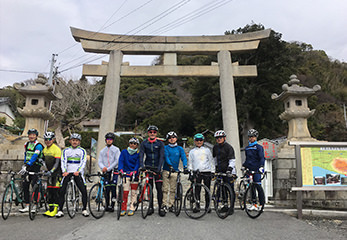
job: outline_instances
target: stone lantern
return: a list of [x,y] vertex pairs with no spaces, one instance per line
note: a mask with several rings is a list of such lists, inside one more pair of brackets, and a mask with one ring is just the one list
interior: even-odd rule
[[23,109],[18,108],[18,112],[24,117],[26,121],[24,130],[22,136],[27,135],[27,131],[32,128],[34,128],[38,130],[40,136],[42,136],[44,133],[45,120],[49,120],[53,119],[54,115],[50,111],[49,107],[51,101],[63,98],[60,93],[55,94],[52,86],[47,83],[47,80],[43,74],[39,74],[37,79],[25,82],[24,86],[18,83],[14,84],[14,88],[18,90],[18,92],[26,98],[25,105]]
[[309,110],[307,98],[313,95],[322,88],[318,85],[316,85],[312,88],[305,87],[303,86],[299,86],[300,80],[298,80],[296,75],[291,75],[290,78],[289,84],[283,84],[282,87],[283,91],[279,96],[275,93],[270,97],[275,100],[280,100],[284,102],[285,111],[279,115],[280,119],[287,121],[289,126],[288,135],[288,140],[301,141],[312,141],[313,139],[310,134],[307,124],[307,119],[314,114],[315,110]]

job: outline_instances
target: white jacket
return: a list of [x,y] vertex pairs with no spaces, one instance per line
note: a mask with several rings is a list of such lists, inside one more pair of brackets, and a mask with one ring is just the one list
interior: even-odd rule
[[87,161],[87,155],[86,150],[82,148],[79,146],[73,149],[70,145],[70,147],[66,148],[62,151],[61,162],[61,168],[63,173],[66,172],[70,173],[78,171],[82,173],[83,176],[84,169]]
[[101,150],[99,156],[98,160],[98,164],[101,170],[105,167],[107,168],[107,172],[109,172],[113,170],[114,168],[118,169],[118,163],[120,155],[120,151],[119,148],[113,145],[109,146],[111,147],[107,147],[107,146]]
[[215,172],[215,163],[211,152],[208,147],[201,146],[200,148],[196,147],[191,150],[190,149],[189,156],[188,165],[188,169],[194,171],[198,170],[201,172]]

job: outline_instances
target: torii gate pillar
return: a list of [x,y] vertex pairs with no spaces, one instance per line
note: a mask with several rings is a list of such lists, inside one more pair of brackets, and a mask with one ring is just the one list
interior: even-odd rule
[[100,128],[99,130],[98,137],[97,154],[99,154],[101,150],[105,147],[103,140],[106,133],[115,127],[117,111],[118,104],[121,75],[121,66],[123,58],[123,53],[119,50],[111,50],[109,60],[107,71],[107,75],[104,94],[102,109],[100,124]]
[[225,132],[227,136],[227,140],[233,147],[235,151],[236,165],[236,169],[241,169],[241,158],[239,138],[239,133],[237,116],[236,103],[234,84],[233,77],[233,70],[232,65],[231,56],[230,51],[224,50],[217,53],[217,57],[218,57],[220,89],[222,110],[223,127]]

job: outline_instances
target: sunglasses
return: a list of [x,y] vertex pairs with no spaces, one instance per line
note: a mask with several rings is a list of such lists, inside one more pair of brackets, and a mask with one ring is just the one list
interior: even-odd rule
[[45,138],[44,141],[49,141],[53,140],[53,138]]
[[156,134],[158,132],[156,131],[148,131],[148,133],[152,134]]
[[195,141],[203,141],[203,139],[195,139]]
[[106,140],[115,140],[111,138],[110,138],[106,138]]
[[216,137],[216,139],[220,139],[225,138],[221,136],[217,136],[219,137]]
[[128,144],[133,145],[139,145],[137,143],[131,142]]

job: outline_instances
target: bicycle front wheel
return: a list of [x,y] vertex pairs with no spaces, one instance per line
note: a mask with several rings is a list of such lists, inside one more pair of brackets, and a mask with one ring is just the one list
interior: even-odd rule
[[66,189],[66,193],[65,198],[66,202],[66,206],[68,214],[71,217],[69,218],[74,218],[76,213],[77,207],[77,196],[76,192],[77,192],[73,183],[71,182],[69,182]]
[[238,188],[238,198],[241,211],[242,210],[244,210],[244,198],[246,190],[246,187],[243,180],[241,180]]
[[196,183],[194,187],[194,185],[189,188],[186,193],[183,204],[185,213],[191,218],[194,219],[198,219],[202,217],[206,214],[209,209],[211,200],[210,192],[208,188],[204,185],[199,183]]
[[221,184],[215,183],[218,184],[216,188],[216,190],[214,198],[214,204],[215,210],[217,214],[221,219],[225,219],[229,214],[233,207],[233,194],[232,190],[230,186],[226,184]]
[[88,202],[88,206],[91,214],[94,218],[99,219],[104,216],[105,212],[105,207],[106,209],[105,202],[105,189],[103,189],[100,183],[96,183],[98,184],[94,184],[90,190],[89,195]]
[[247,188],[245,195],[244,202],[244,207],[246,212],[248,216],[252,218],[256,218],[260,216],[262,214],[264,207],[264,193],[262,188],[259,184],[253,183]]
[[133,205],[135,208],[134,212],[135,211],[137,211],[139,205],[140,205],[142,197],[142,191],[143,193],[142,189],[143,189],[142,183],[139,183],[136,191],[137,191],[136,203],[135,201],[133,204]]
[[146,183],[143,188],[142,190],[141,199],[141,213],[144,220],[148,215],[150,209],[150,205],[152,200],[152,189],[151,185]]
[[123,200],[123,187],[124,186],[120,185],[118,187],[117,203],[117,220],[119,220],[120,219],[121,207]]
[[37,214],[40,207],[41,199],[41,193],[39,190],[39,186],[36,184],[35,184],[30,195],[29,210],[29,218],[32,220],[34,220]]
[[177,183],[175,195],[174,208],[174,212],[176,216],[179,216],[181,210],[183,197],[183,190],[182,185],[181,183]]
[[14,196],[11,186],[11,184],[9,184],[6,188],[3,195],[2,202],[2,217],[5,221],[9,216],[11,211],[12,206],[13,194]]

